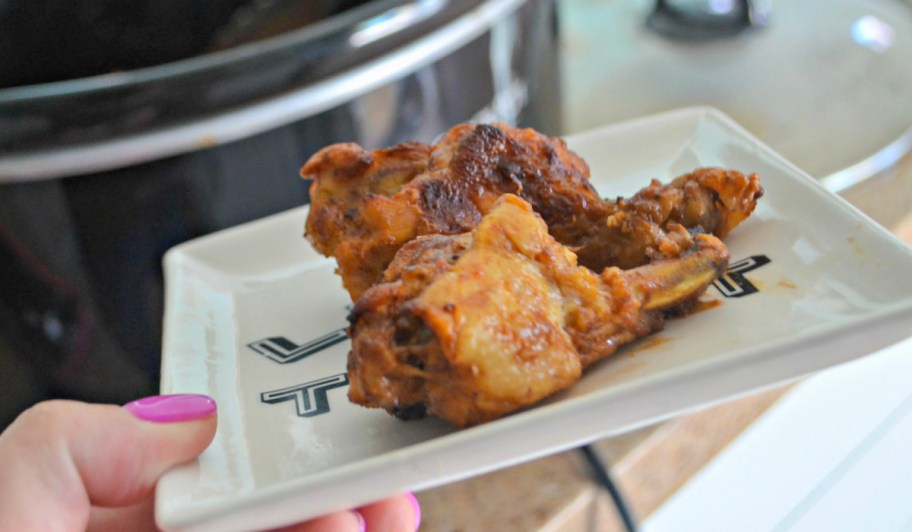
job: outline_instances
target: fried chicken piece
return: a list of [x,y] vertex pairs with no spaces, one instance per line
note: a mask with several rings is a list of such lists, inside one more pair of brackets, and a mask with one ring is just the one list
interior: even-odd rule
[[587,163],[567,148],[563,141],[528,129],[517,129],[503,124],[481,125],[462,124],[451,129],[434,145],[409,143],[370,152],[352,143],[332,145],[315,154],[300,171],[303,178],[312,179],[310,208],[305,233],[319,252],[336,258],[343,284],[355,302],[379,278],[402,245],[422,234],[457,234],[472,230],[501,194],[512,193],[524,198],[543,217],[552,235],[579,255],[580,263],[597,272],[610,265],[631,268],[655,259],[675,257],[694,244],[687,230],[695,228],[722,236],[750,213],[762,191],[756,176],[747,177],[730,170],[704,169],[679,178],[664,187],[655,182],[629,200],[603,201],[590,184]]
[[699,168],[690,173],[682,175],[665,185],[655,180],[629,199],[619,198],[613,202],[604,202],[608,212],[604,219],[590,226],[587,232],[564,236],[557,227],[550,230],[559,241],[574,247],[579,263],[596,271],[612,265],[626,270],[645,264],[652,260],[676,257],[693,246],[693,242],[688,230],[711,233],[722,239],[752,213],[763,192],[757,174],[746,175],[734,170],[715,168]]
[[403,419],[432,414],[460,427],[482,423],[536,403],[576,382],[586,367],[616,351],[618,347],[662,328],[665,310],[695,300],[727,266],[727,248],[713,235],[696,235],[694,249],[676,259],[664,259],[626,272],[613,266],[599,273],[577,265],[575,254],[551,237],[543,220],[526,201],[510,194],[503,196],[470,234],[421,236],[404,245],[383,275],[383,281],[369,289],[354,307],[350,317],[352,346],[348,361],[351,401],[365,406],[382,408]]
[[300,171],[302,176],[313,181],[310,192],[311,206],[306,225],[306,233],[316,249],[325,255],[335,257],[345,286],[354,301],[377,280],[400,247],[420,234],[457,234],[473,229],[500,195],[510,192],[525,197],[548,222],[572,234],[575,226],[584,226],[605,215],[600,198],[588,182],[588,168],[583,160],[568,150],[563,141],[542,135],[530,129],[517,129],[504,125],[463,125],[452,128],[435,146],[410,142],[391,148],[369,152],[354,144],[332,145],[315,154]]

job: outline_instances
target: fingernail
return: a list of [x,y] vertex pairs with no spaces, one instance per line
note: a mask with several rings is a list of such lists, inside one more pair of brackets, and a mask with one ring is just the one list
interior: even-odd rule
[[420,505],[417,499],[413,493],[407,492],[407,496],[412,504],[414,510],[415,516],[415,530],[418,531],[420,527],[421,523],[421,516],[422,514]]
[[359,532],[366,532],[366,521],[363,515],[357,510],[350,510],[355,516],[358,522],[358,528]]
[[214,400],[206,395],[194,394],[172,394],[147,397],[133,401],[123,407],[139,419],[155,422],[177,422],[204,419],[214,414],[217,410],[217,406]]

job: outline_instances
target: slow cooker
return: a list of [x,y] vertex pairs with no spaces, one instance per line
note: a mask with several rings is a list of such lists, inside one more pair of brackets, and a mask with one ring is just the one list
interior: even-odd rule
[[[161,260],[165,250],[183,241],[307,203],[307,184],[297,176],[300,167],[312,153],[331,142],[354,141],[372,149],[410,139],[428,141],[462,120],[501,121],[559,134],[560,116],[557,11],[552,0],[400,0],[293,2],[282,0],[122,3],[100,0],[11,1],[0,3],[0,54],[9,59],[0,70],[0,315],[0,366],[2,370],[2,426],[35,401],[56,397],[120,403],[157,390],[163,298]],[[29,21],[41,23],[43,32],[25,30]]]

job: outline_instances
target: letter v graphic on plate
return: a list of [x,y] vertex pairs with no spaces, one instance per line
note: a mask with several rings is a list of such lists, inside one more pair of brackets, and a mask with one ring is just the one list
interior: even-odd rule
[[266,338],[247,344],[249,348],[280,364],[285,364],[298,361],[310,356],[348,339],[346,328],[341,328],[300,345],[296,344],[284,337],[279,336]]

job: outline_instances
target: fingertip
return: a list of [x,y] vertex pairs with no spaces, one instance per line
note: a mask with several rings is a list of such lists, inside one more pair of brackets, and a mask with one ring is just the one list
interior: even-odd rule
[[367,528],[366,522],[365,518],[361,512],[357,510],[352,510],[357,522],[357,528],[358,532],[366,532]]
[[218,417],[214,415],[182,423],[151,423],[143,420],[127,409],[114,405],[90,404],[72,401],[50,401],[36,405],[20,415],[0,437],[0,458],[15,464],[15,468],[5,467],[0,484],[15,485],[16,498],[7,497],[6,506],[29,510],[19,517],[27,519],[29,514],[62,522],[88,518],[90,505],[109,507],[132,505],[142,502],[151,494],[156,482],[166,470],[195,458],[211,443],[215,435]]
[[412,493],[406,493],[364,506],[358,509],[365,519],[367,531],[373,531],[377,530],[388,531],[414,532],[419,529],[421,522],[421,512],[420,505]]
[[414,513],[414,520],[415,524],[414,529],[416,531],[420,528],[422,515],[422,512],[420,504],[416,496],[411,492],[407,492],[406,496],[412,505]]
[[[214,411],[207,415],[193,415],[179,423],[177,419],[153,421],[155,415],[148,415],[148,409],[140,415],[129,408],[110,405],[89,405],[95,412],[91,425],[97,428],[92,436],[71,438],[70,449],[87,489],[95,503],[105,506],[118,506],[135,504],[151,494],[158,479],[169,469],[197,458],[214,440],[217,428],[217,416]],[[102,439],[97,434],[106,434]],[[90,426],[87,420],[84,426]]]
[[271,530],[274,532],[366,532],[367,528],[365,517],[357,510],[343,511],[329,514],[304,522]]

